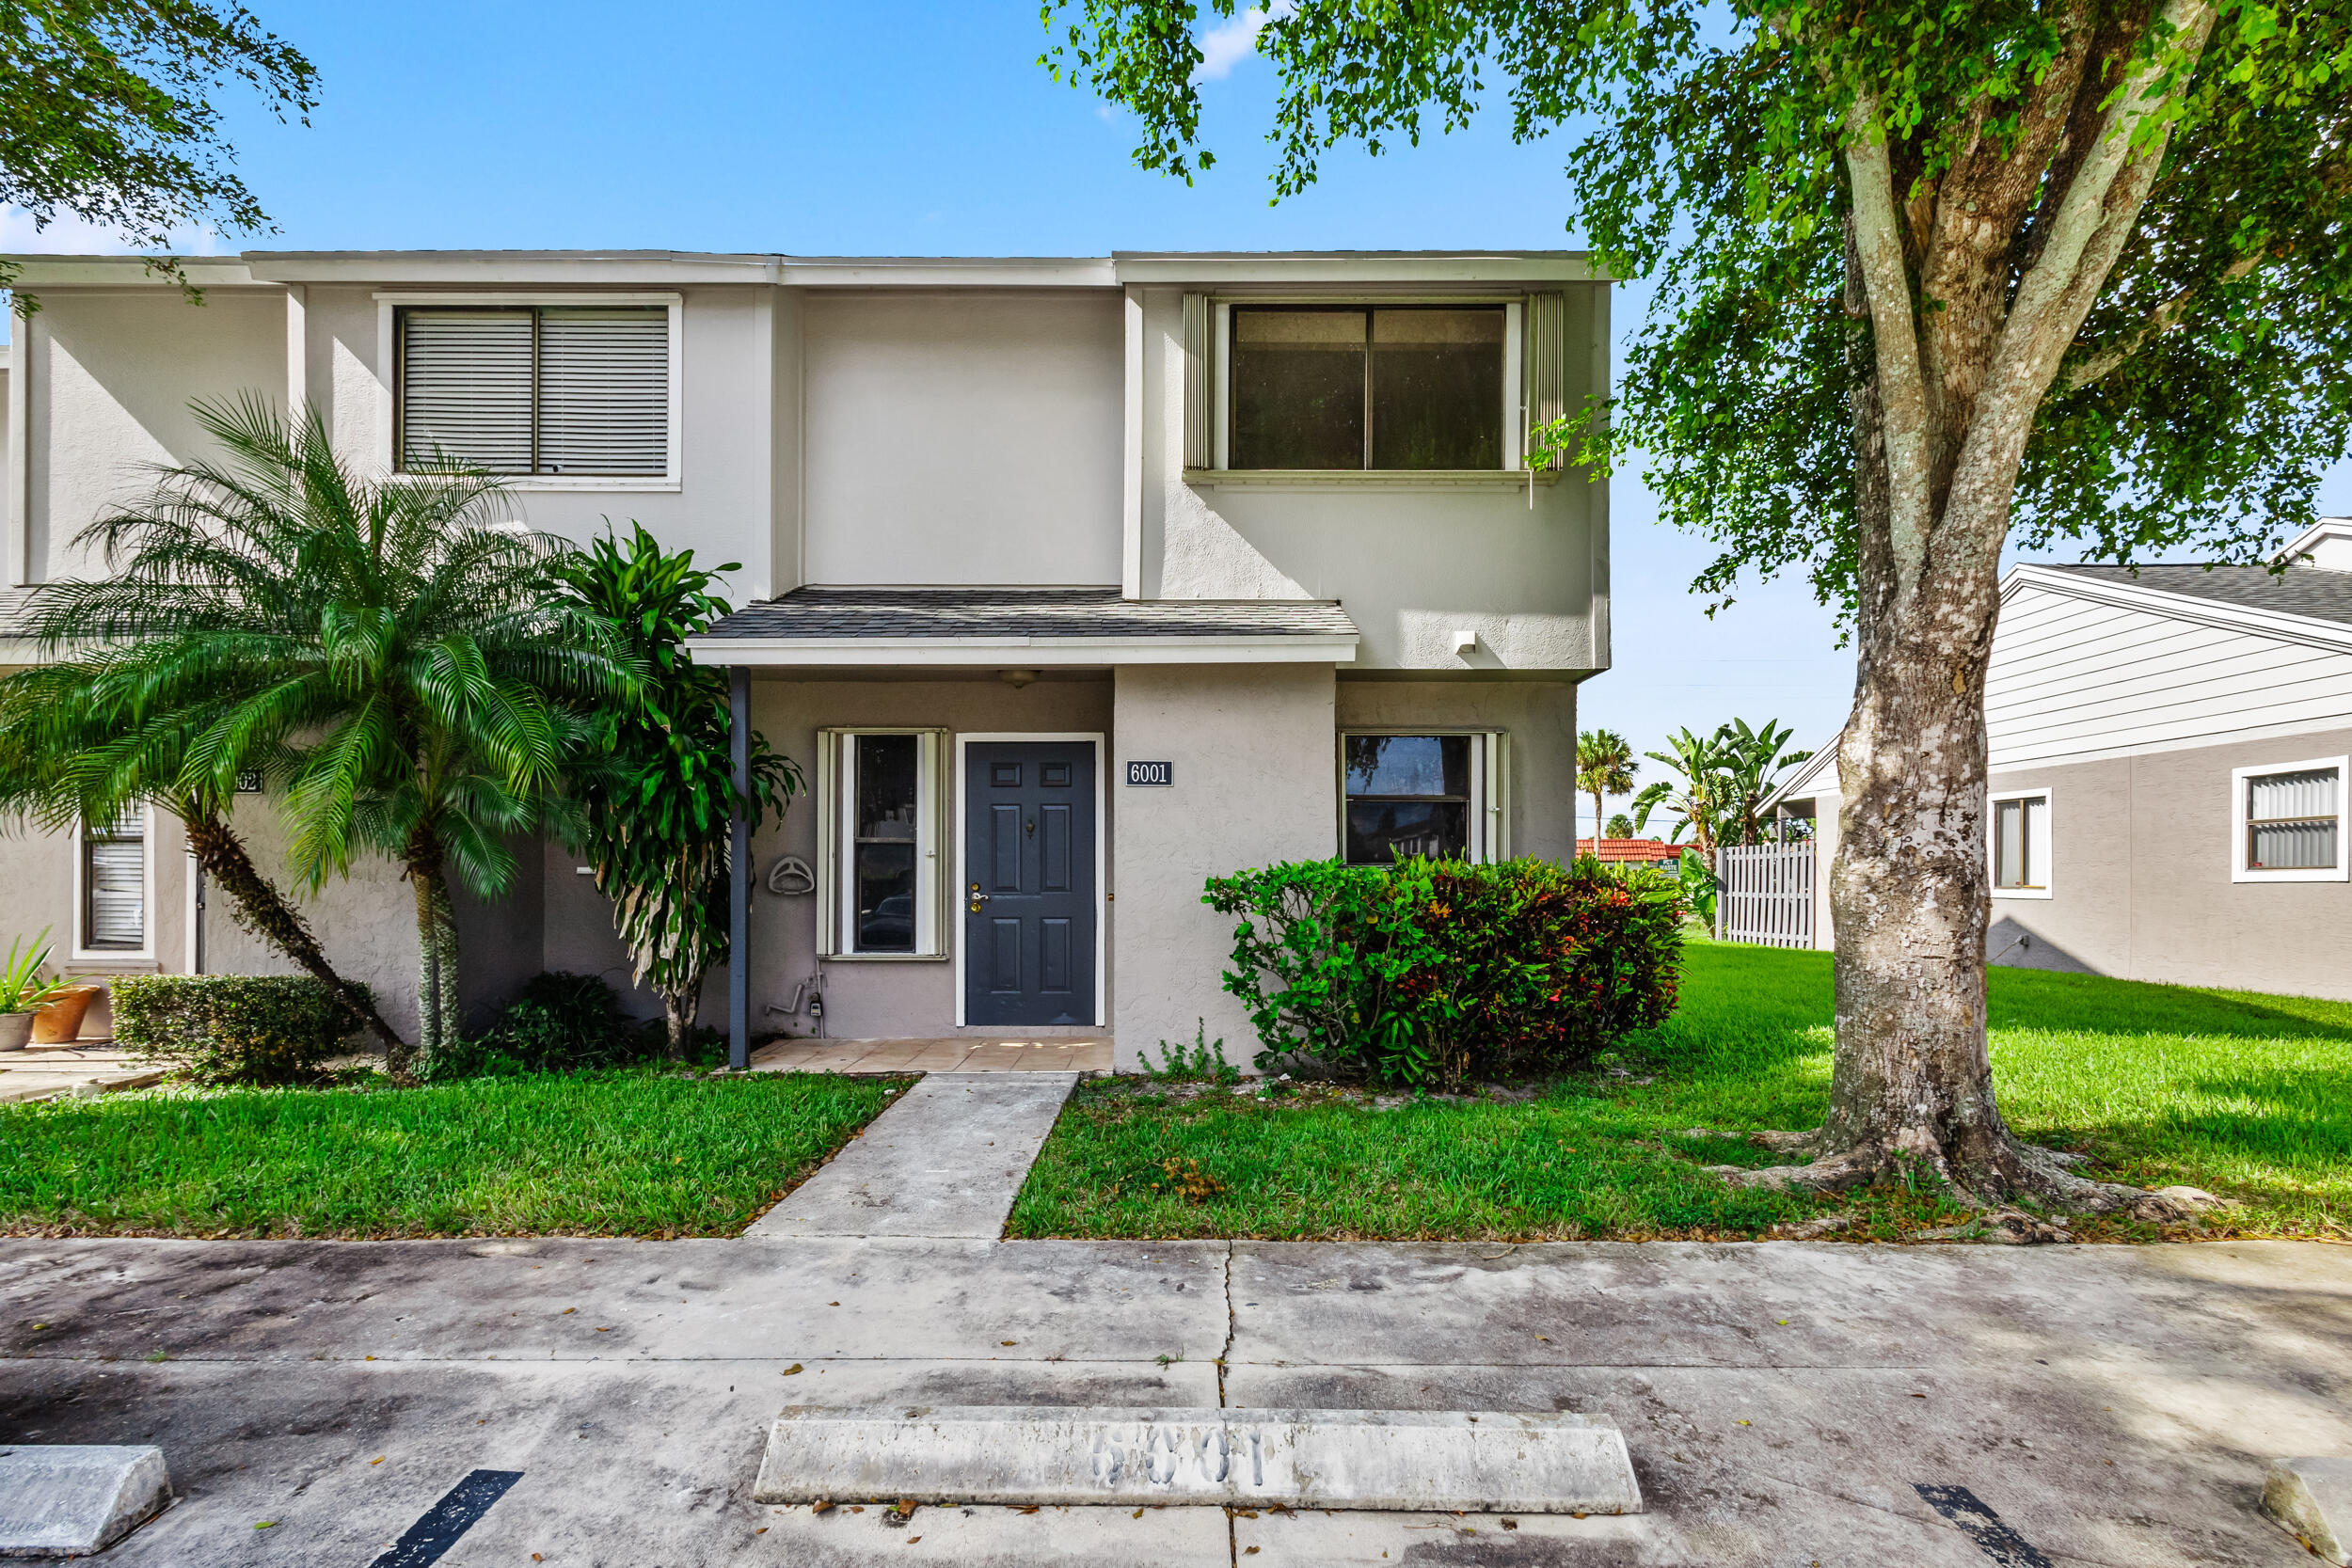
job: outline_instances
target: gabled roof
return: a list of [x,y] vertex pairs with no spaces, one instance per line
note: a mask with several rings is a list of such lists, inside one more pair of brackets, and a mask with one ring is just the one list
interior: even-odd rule
[[804,587],[734,612],[688,643],[707,662],[782,665],[1191,662],[1238,658],[1351,662],[1360,633],[1338,602],[1305,600],[1125,599],[1117,587]]
[[2224,605],[2307,617],[2352,626],[2352,573],[2297,564],[2277,572],[2266,566],[2162,563],[2135,566],[2074,564],[2034,568],[2114,585],[2131,586]]

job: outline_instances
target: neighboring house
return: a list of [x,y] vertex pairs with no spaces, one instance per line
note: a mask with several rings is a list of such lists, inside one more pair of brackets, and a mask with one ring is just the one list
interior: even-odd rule
[[[2345,800],[2352,744],[2352,519],[2326,519],[2280,552],[2286,568],[2168,564],[2137,567],[2020,565],[2007,578],[1985,689],[1990,779],[1991,962],[2206,986],[2352,999],[2352,880],[2347,880]],[[1817,944],[1830,946],[1826,890],[1839,800],[1833,741],[1771,803],[1820,820]]]
[[1678,862],[1686,846],[1652,839],[1602,838],[1598,840],[1585,838],[1578,840],[1578,855],[1594,855],[1604,863],[1663,866],[1670,867]]
[[[1520,460],[1526,429],[1608,395],[1608,288],[1576,253],[1136,255],[1068,260],[830,259],[663,253],[258,253],[186,261],[200,307],[128,258],[24,257],[21,286],[41,300],[10,348],[6,562],[18,584],[99,571],[69,545],[77,529],[149,483],[142,467],[203,453],[188,402],[248,391],[316,406],[351,461],[382,468],[442,448],[509,474],[526,520],[576,540],[631,518],[707,562],[737,562],[734,614],[695,643],[696,657],[743,673],[750,722],[806,769],[813,794],[758,837],[744,975],[751,1028],[810,1031],[814,993],[835,1037],[1115,1032],[1121,1062],[1205,1024],[1246,1055],[1249,1026],[1219,983],[1231,925],[1200,903],[1204,878],[1275,860],[1411,852],[1565,856],[1574,851],[1575,685],[1609,665],[1607,485]],[[278,967],[192,885],[175,823],[140,813],[72,837],[0,841],[13,928],[55,927],[73,968],[89,973]],[[627,975],[605,905],[560,847],[547,847],[496,911],[460,906],[474,1015],[542,967]],[[311,912],[332,958],[409,1014],[414,958],[405,893],[380,863],[325,890]],[[258,796],[237,816],[269,868],[283,836]]]

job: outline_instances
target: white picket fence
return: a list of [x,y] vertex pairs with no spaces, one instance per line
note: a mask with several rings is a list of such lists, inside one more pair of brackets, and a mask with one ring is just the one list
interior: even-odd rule
[[1810,842],[1727,847],[1718,851],[1717,936],[1724,940],[1783,947],[1809,948],[1814,945],[1816,846]]

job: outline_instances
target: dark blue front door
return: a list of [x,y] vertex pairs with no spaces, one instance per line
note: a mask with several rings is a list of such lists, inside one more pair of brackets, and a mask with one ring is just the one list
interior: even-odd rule
[[1095,878],[1095,748],[1091,741],[971,742],[966,753],[964,943],[967,1024],[981,1025],[1095,1024],[1096,901]]

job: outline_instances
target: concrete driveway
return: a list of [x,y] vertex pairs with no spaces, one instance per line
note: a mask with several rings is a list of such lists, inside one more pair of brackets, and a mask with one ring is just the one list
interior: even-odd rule
[[[2305,1564],[2312,1560],[2253,1508],[2271,1454],[2352,1454],[2352,1248],[2292,1243],[2010,1249],[1796,1244],[1398,1245],[844,1240],[320,1243],[0,1242],[0,1441],[162,1444],[183,1500],[106,1556],[121,1564],[366,1565],[473,1468],[523,1473],[441,1562],[688,1568],[701,1564],[961,1563],[1824,1564]],[[845,1506],[820,1517],[748,1501],[768,1418],[784,1402],[1213,1404],[1583,1410],[1612,1415],[1626,1430],[1651,1513],[1628,1519],[1327,1514],[1229,1518],[1218,1510],[920,1510],[904,1524]],[[1923,1499],[1920,1485],[1964,1489],[1999,1525],[1938,1494],[1979,1540]]]

